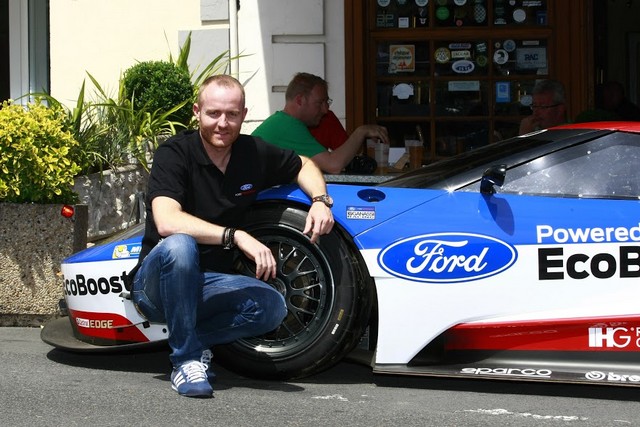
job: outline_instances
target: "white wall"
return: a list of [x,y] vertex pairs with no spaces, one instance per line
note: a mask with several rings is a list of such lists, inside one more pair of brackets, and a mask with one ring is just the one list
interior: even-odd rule
[[167,60],[170,52],[175,56],[178,51],[178,34],[180,30],[201,29],[200,12],[200,0],[110,0],[106,1],[84,0],[50,0],[50,33],[51,95],[63,102],[75,102],[83,79],[89,81],[85,72],[91,73],[108,92],[115,95],[120,74],[138,61],[155,60]]
[[272,0],[268,1],[242,0],[239,14],[239,42],[240,52],[249,55],[240,59],[240,77],[242,81],[250,79],[246,84],[249,112],[244,131],[249,132],[268,116],[284,106],[284,91],[289,81],[296,72],[304,71],[320,75],[329,81],[329,95],[334,101],[332,108],[340,118],[344,119],[345,112],[344,57],[344,6],[342,0]]
[[[83,80],[89,81],[85,72],[91,73],[110,94],[115,95],[120,74],[138,61],[168,59],[169,53],[177,55],[179,43],[189,31],[193,33],[190,63],[199,59],[205,63],[233,45],[234,35],[228,17],[227,0],[110,0],[106,1],[86,0],[50,0],[51,95],[69,105],[75,102]],[[323,76],[329,81],[329,96],[335,101],[331,108],[344,120],[345,110],[343,0],[240,0],[240,9],[237,15],[237,42],[240,54],[244,55],[238,62],[238,78],[246,83],[248,114],[244,132],[249,132],[269,115],[284,106],[284,89],[291,78],[297,71],[307,71]]]

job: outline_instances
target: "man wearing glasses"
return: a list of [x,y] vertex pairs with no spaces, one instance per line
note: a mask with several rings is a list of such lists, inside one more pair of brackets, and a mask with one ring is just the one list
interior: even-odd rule
[[300,72],[295,75],[289,84],[285,94],[285,106],[283,110],[275,112],[253,131],[252,135],[257,136],[270,143],[280,147],[293,150],[299,155],[310,157],[324,173],[339,174],[361,149],[366,138],[373,138],[385,143],[390,143],[386,128],[375,125],[364,125],[357,128],[342,145],[333,150],[329,151],[314,138],[309,129],[318,126],[323,116],[327,114],[332,101],[328,96],[328,83],[320,77],[308,73]]
[[560,82],[553,80],[542,80],[535,85],[532,94],[532,102],[531,106],[532,114],[521,121],[519,132],[520,136],[531,132],[556,126],[567,122],[567,113],[564,87]]

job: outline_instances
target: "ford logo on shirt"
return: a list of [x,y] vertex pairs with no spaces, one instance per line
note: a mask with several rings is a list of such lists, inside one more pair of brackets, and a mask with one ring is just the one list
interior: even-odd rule
[[439,283],[451,283],[475,280],[492,276],[509,268],[517,260],[517,252],[513,246],[492,237],[469,233],[437,233],[411,237],[397,242],[385,248],[380,252],[378,260],[381,267],[392,275],[416,281]]

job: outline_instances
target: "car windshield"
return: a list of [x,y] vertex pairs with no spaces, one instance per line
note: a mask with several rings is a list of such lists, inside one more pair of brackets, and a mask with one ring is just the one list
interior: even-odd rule
[[[454,156],[448,159],[435,162],[420,169],[406,173],[400,176],[380,184],[381,187],[392,187],[429,189],[457,189],[481,178],[482,174],[489,166],[502,163],[510,167],[521,162],[529,160],[547,152],[563,148],[569,145],[607,133],[607,131],[599,131],[579,129],[564,129],[562,130],[544,131],[527,136],[512,138]],[[554,143],[553,149],[544,146]]]
[[[640,158],[640,135],[633,133],[615,132],[587,141],[582,144],[576,144],[543,156],[538,157],[509,169],[506,180],[498,192],[503,193],[588,198],[637,199],[640,194],[640,172],[638,165]],[[474,183],[460,190],[462,191],[478,191],[479,185]]]

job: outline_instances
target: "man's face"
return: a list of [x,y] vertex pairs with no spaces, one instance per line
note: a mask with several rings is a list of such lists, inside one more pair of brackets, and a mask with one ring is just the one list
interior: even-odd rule
[[554,101],[553,97],[553,93],[547,92],[533,95],[532,111],[536,122],[543,129],[559,125],[566,122],[566,108],[565,104],[559,104]]
[[194,104],[193,111],[199,123],[200,133],[204,142],[216,148],[223,148],[230,147],[236,140],[240,133],[242,124],[247,113],[247,109],[244,106],[241,89],[234,87],[225,87],[212,83],[207,86],[201,94],[199,103]]
[[323,116],[328,112],[329,106],[329,98],[326,89],[319,85],[316,85],[308,96],[302,96],[301,99],[300,115],[299,119],[304,122],[307,126],[312,127],[318,126]]

